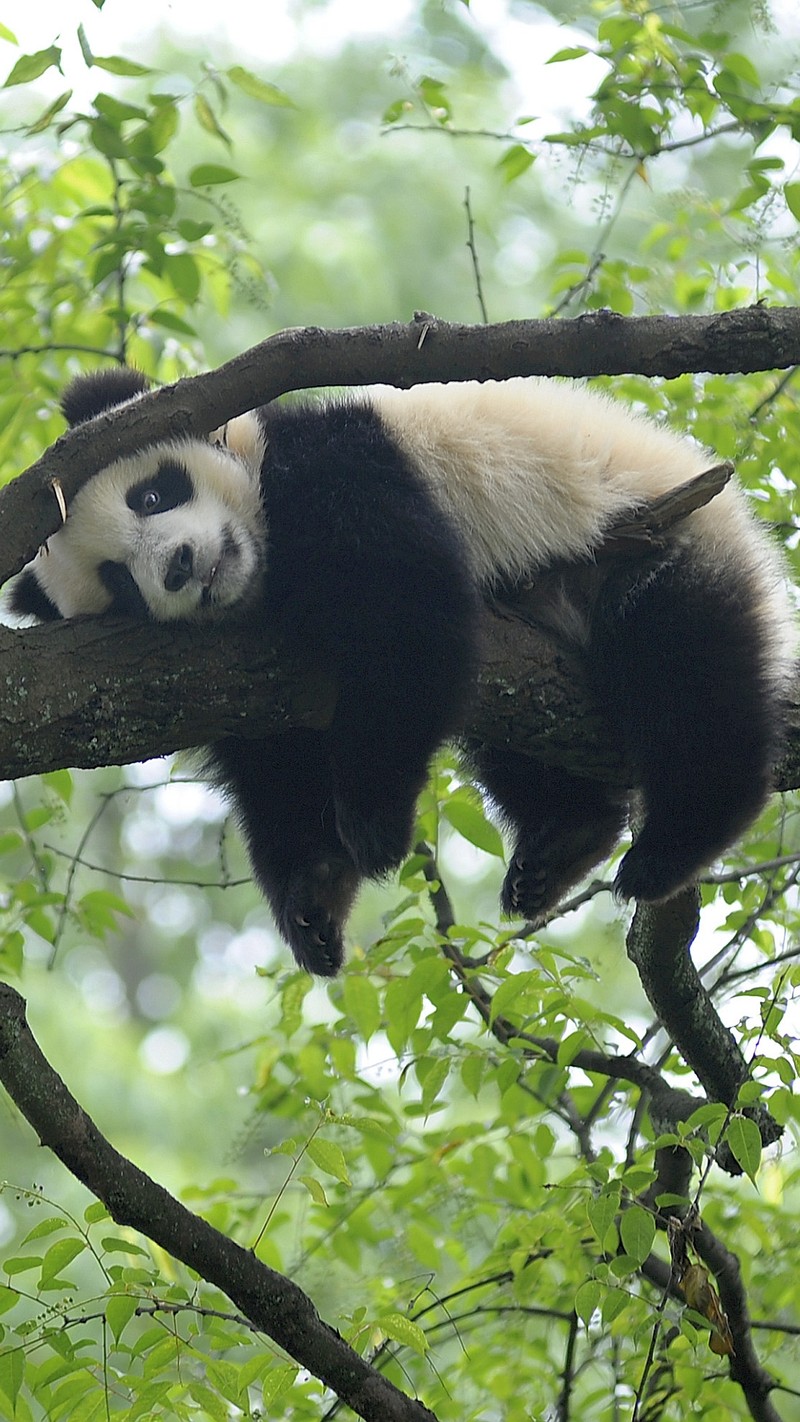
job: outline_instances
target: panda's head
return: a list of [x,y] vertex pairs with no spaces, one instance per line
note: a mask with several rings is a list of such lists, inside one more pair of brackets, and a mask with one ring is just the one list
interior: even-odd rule
[[[112,611],[162,621],[216,617],[244,607],[258,594],[264,565],[266,532],[259,485],[265,441],[257,415],[244,415],[207,441],[189,438],[164,441],[110,464],[88,480],[70,503],[64,525],[20,575],[11,589],[10,606],[14,612],[46,619]],[[119,368],[79,377],[66,391],[61,407],[72,426],[142,395],[148,383],[138,372]]]

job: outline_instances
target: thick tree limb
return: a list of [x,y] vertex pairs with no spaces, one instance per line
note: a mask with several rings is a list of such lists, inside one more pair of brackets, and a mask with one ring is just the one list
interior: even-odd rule
[[435,1422],[434,1414],[416,1400],[405,1395],[357,1354],[318,1314],[312,1302],[294,1282],[261,1263],[252,1252],[241,1247],[176,1201],[169,1193],[113,1148],[72,1096],[41,1051],[27,1025],[24,999],[10,986],[0,982],[0,1080],[41,1141],[104,1204],[117,1224],[137,1229],[227,1295],[249,1320],[348,1404],[358,1416],[372,1422]]
[[[262,628],[153,625],[88,618],[13,631],[0,625],[0,778],[15,778],[68,766],[91,767],[132,762],[204,744],[223,734],[267,735],[290,724],[324,726],[330,714],[330,687],[314,684],[281,662],[268,631]],[[579,667],[540,631],[511,616],[486,611],[483,622],[483,654],[479,691],[466,729],[471,733],[597,778],[627,784],[625,764],[612,744],[600,710],[585,691]],[[776,771],[776,789],[800,786],[800,709],[796,708],[788,749]]]
[[311,328],[280,332],[213,371],[159,390],[119,414],[105,414],[65,435],[20,479],[0,490],[0,525],[4,532],[0,563],[0,585],[34,555],[38,547],[59,528],[60,517],[51,482],[58,478],[67,502],[91,474],[110,461],[164,435],[206,431],[285,392],[329,385],[364,385],[381,382],[403,386],[432,381],[500,379],[529,374],[579,376],[631,373],[672,377],[691,371],[728,373],[785,368],[800,362],[800,309],[755,307],[710,315],[623,317],[605,310],[569,320],[548,319],[479,326],[454,325],[421,313],[412,323],[329,331]]
[[[690,887],[661,904],[638,904],[626,938],[628,955],[635,966],[646,994],[662,1026],[711,1099],[735,1108],[740,1089],[749,1077],[749,1067],[733,1034],[724,1026],[692,960],[690,950],[699,926],[700,903],[697,888]],[[780,1138],[782,1130],[764,1107],[758,1104],[746,1111],[758,1125],[765,1148]],[[728,1173],[741,1174],[741,1169],[724,1143],[718,1151],[718,1162]]]
[[714,1274],[719,1290],[720,1297],[735,1343],[735,1352],[730,1361],[730,1376],[741,1386],[754,1422],[781,1422],[781,1416],[772,1402],[770,1395],[776,1387],[776,1380],[761,1363],[754,1346],[751,1320],[746,1290],[739,1259],[705,1223],[701,1222],[691,1238],[698,1255]]

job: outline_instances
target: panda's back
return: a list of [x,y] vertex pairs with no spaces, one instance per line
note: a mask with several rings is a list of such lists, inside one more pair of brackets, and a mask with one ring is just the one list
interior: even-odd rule
[[495,382],[416,386],[407,392],[381,388],[368,392],[392,434],[426,474],[441,501],[448,507],[470,543],[478,576],[488,583],[497,575],[515,578],[562,559],[584,559],[602,538],[609,526],[650,499],[691,478],[714,462],[702,449],[603,395],[575,384],[532,378]]

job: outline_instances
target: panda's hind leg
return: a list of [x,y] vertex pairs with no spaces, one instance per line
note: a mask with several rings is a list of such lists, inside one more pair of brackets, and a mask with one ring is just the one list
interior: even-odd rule
[[503,912],[538,923],[554,909],[569,889],[612,851],[627,821],[627,801],[600,783],[583,779],[555,766],[546,766],[532,758],[511,751],[475,743],[467,747],[467,758],[476,777],[495,801],[514,836],[514,846],[501,895]]
[[255,878],[270,902],[278,928],[300,965],[311,972],[325,976],[335,975],[344,960],[343,927],[363,876],[336,831],[329,736],[322,732],[296,728],[265,740],[232,737],[217,743],[208,754],[213,777],[228,796],[245,837]]
[[769,644],[757,587],[747,587],[747,570],[732,566],[706,569],[688,550],[680,549],[658,567],[610,577],[597,606],[590,647],[590,662],[595,684],[634,771],[644,800],[644,822],[621,864],[615,886],[620,897],[654,901],[666,898],[697,878],[700,872],[739,836],[761,808],[769,790],[771,766],[783,719],[769,661]]

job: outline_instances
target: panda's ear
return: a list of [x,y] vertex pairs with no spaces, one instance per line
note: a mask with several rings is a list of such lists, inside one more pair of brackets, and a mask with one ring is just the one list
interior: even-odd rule
[[47,597],[33,572],[26,570],[13,579],[8,586],[7,603],[10,610],[16,614],[33,616],[40,622],[61,620],[61,615],[54,603]]
[[266,444],[266,432],[257,411],[251,411],[236,417],[210,433],[208,437],[210,442],[225,447],[251,468],[257,475],[260,471],[264,460]]
[[61,400],[62,411],[71,428],[146,392],[149,387],[149,381],[141,372],[121,366],[77,376],[68,386]]

